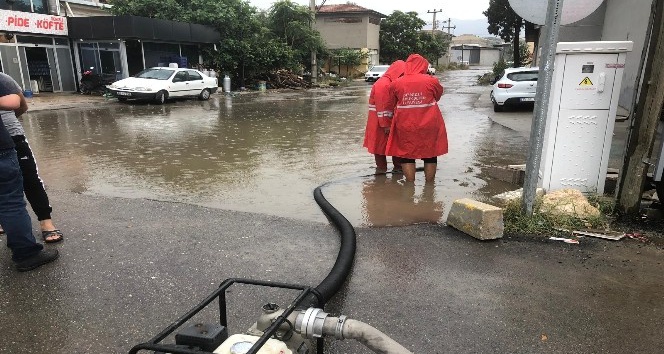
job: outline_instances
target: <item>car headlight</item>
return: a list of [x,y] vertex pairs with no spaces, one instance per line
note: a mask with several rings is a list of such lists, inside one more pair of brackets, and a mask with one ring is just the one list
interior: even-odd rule
[[136,91],[153,91],[149,88],[145,87],[137,87],[133,89]]
[[107,86],[112,89],[117,89],[118,87],[117,85],[113,84]]

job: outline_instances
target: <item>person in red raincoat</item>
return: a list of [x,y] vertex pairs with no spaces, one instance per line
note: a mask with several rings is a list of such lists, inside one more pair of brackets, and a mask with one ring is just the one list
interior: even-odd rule
[[[402,76],[405,70],[405,61],[399,60],[394,62],[378,80],[374,84],[371,91],[369,99],[369,110],[363,146],[367,148],[368,152],[374,154],[377,172],[387,172],[387,160],[385,151],[396,101],[390,90],[390,86],[393,81]],[[398,158],[393,156],[392,160],[395,171],[401,171],[401,166]]]
[[386,155],[401,157],[403,171],[406,181],[414,182],[416,169],[415,164],[415,159],[424,159],[425,181],[434,182],[437,165],[437,156],[445,155],[448,151],[447,134],[442,114],[437,103],[444,91],[442,86],[436,78],[427,74],[428,64],[427,60],[418,54],[411,54],[407,60],[405,75],[391,84],[391,88],[396,100],[396,106],[386,149]]

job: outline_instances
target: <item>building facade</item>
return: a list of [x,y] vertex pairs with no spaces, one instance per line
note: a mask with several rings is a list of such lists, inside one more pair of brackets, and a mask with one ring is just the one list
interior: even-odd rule
[[[387,16],[375,11],[353,4],[332,5],[324,5],[319,8],[316,14],[316,20],[315,27],[318,31],[330,50],[347,48],[357,50],[366,53],[367,57],[360,66],[352,69],[358,72],[362,73],[368,70],[371,66],[379,64],[379,54],[380,50],[379,41],[380,25],[381,19]],[[333,57],[331,62],[326,64],[330,68],[335,67]]]
[[583,20],[572,24],[561,26],[559,37],[559,42],[596,41],[634,41],[633,51],[627,54],[619,104],[629,111],[634,103],[634,96],[636,89],[639,85],[638,80],[643,60],[643,50],[646,43],[649,22],[652,12],[652,0],[629,1],[619,0],[606,0],[596,11]]
[[200,25],[130,16],[112,16],[107,10],[111,7],[102,0],[12,0],[0,2],[0,70],[11,76],[26,90],[37,92],[72,92],[77,90],[82,72],[89,70],[110,80],[120,79],[135,74],[147,67],[177,63],[181,66],[197,66],[201,63],[200,50],[205,46],[212,46],[220,40],[219,34],[212,28]]

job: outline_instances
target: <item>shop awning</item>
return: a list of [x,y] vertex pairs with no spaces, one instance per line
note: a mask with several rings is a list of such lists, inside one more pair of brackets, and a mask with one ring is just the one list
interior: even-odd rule
[[89,17],[68,17],[69,37],[73,39],[96,40],[135,39],[187,43],[216,43],[220,41],[220,35],[214,28],[203,25],[166,20],[135,16],[93,16]]

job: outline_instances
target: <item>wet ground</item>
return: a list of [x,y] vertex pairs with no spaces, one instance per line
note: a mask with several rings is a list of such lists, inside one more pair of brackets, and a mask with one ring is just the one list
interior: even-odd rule
[[[330,182],[325,192],[355,226],[405,225],[423,221],[442,222],[452,200],[467,196],[482,198],[504,191],[508,187],[487,185],[481,169],[486,164],[514,164],[524,162],[526,142],[522,135],[492,122],[487,115],[473,110],[479,97],[488,88],[468,86],[478,73],[472,70],[459,72],[444,81],[446,93],[440,103],[447,124],[451,152],[440,159],[435,190],[424,190],[422,175],[413,191],[405,189],[398,181],[401,176],[363,177],[374,173],[373,159],[362,146],[370,85],[358,81],[345,88],[304,91],[254,93],[227,97],[216,95],[208,103],[191,100],[170,102],[162,106],[143,103],[105,105],[97,108],[42,111],[26,115],[24,125],[49,188],[98,195],[186,202],[210,207],[260,213],[314,221],[325,220],[312,200],[311,192],[316,186]],[[430,213],[392,213],[396,209],[407,209],[413,205],[419,210],[430,209]]]
[[[62,258],[34,272],[20,273],[13,270],[8,249],[0,248],[0,353],[70,354],[127,353],[132,346],[152,337],[214,290],[227,277],[243,277],[315,286],[326,276],[334,262],[339,248],[338,235],[311,200],[312,187],[333,180],[323,193],[355,223],[358,242],[353,273],[325,310],[370,323],[415,353],[660,353],[664,343],[660,330],[664,324],[664,250],[630,239],[616,242],[587,238],[576,246],[539,238],[515,237],[483,243],[436,222],[394,227],[361,227],[389,222],[409,223],[440,218],[453,195],[481,195],[504,187],[484,182],[480,166],[510,162],[524,154],[522,136],[487,120],[481,108],[471,109],[482,88],[468,86],[475,71],[446,73],[448,92],[442,102],[455,152],[442,159],[435,190],[425,189],[420,180],[413,190],[401,186],[390,177],[361,178],[371,172],[371,158],[360,147],[368,87],[361,84],[340,90],[239,96],[207,102],[181,101],[160,107],[148,105],[100,105],[95,108],[32,114],[24,120],[48,184],[58,226],[66,233],[64,243],[46,246],[59,249]],[[260,306],[269,301],[285,306],[294,294],[239,286],[229,291],[229,333],[244,332],[256,318]],[[362,345],[348,341],[329,341],[325,349],[327,354],[370,353]],[[410,205],[399,218],[372,210],[381,205],[403,206]],[[212,308],[194,320],[213,323],[217,313]],[[313,102],[313,95],[327,98]],[[251,119],[249,113],[264,112]]]

